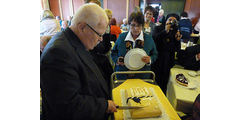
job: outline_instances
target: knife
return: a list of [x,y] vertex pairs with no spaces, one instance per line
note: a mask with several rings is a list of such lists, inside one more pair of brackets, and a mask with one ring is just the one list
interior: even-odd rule
[[117,109],[140,109],[145,107],[135,106],[116,106]]

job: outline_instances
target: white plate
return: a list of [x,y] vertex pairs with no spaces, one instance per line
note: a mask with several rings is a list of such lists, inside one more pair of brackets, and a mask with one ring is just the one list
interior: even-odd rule
[[193,71],[189,71],[191,72],[188,72],[188,76],[189,75],[193,77],[196,77],[198,75],[197,72]]
[[138,48],[133,48],[135,49],[130,49],[132,50],[128,51],[124,58],[124,63],[126,67],[130,70],[138,70],[142,68],[143,66],[144,68],[145,63],[141,60],[143,56],[147,56],[146,52],[142,49]]
[[197,83],[193,80],[191,80],[184,75],[188,82],[188,86],[184,86],[176,82],[176,76],[173,80],[173,82],[178,86],[184,88],[191,89],[192,90],[197,88]]
[[192,77],[196,77],[200,75],[200,71],[194,72],[196,71],[191,71],[187,73],[189,74],[188,75]]

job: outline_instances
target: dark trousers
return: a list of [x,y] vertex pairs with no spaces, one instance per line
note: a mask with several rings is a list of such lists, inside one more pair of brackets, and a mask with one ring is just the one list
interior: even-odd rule
[[158,58],[154,64],[152,64],[152,70],[156,75],[156,81],[157,83],[160,87],[164,93],[165,95],[166,93],[168,80],[169,78],[170,69],[173,67],[174,63],[174,59],[175,55],[174,51],[172,52],[159,52]]

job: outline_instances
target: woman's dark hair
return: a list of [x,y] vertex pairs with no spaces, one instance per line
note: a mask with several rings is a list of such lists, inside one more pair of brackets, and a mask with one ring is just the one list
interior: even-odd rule
[[134,21],[138,23],[138,24],[143,26],[144,24],[144,17],[142,13],[140,12],[135,12],[131,13],[131,14],[128,20],[128,24],[131,24],[132,21]]
[[116,19],[114,18],[112,18],[110,22],[110,25],[116,25]]
[[155,9],[151,6],[147,6],[144,11],[144,14],[148,11],[152,12],[154,14]]

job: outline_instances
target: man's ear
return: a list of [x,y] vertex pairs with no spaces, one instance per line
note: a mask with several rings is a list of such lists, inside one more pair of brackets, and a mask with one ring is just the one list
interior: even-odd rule
[[83,33],[83,31],[86,26],[86,24],[84,23],[79,23],[78,26],[78,31],[82,31]]

